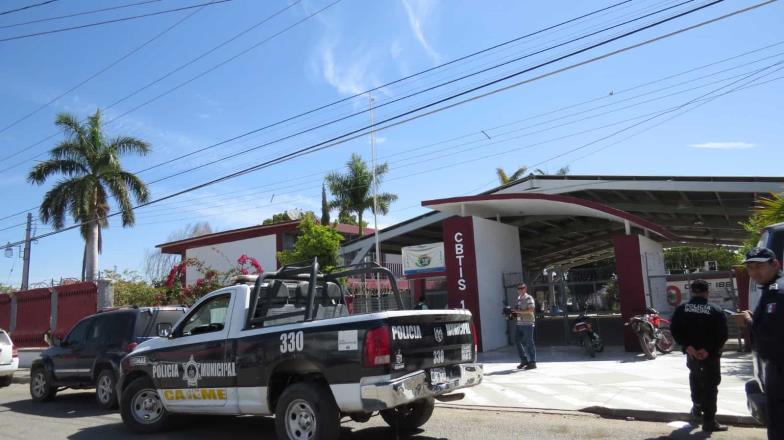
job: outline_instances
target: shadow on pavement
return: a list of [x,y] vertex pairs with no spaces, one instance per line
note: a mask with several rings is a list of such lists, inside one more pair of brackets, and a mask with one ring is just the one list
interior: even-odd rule
[[646,440],[648,440],[691,439],[707,439],[711,437],[711,434],[706,432],[702,431],[699,426],[691,426],[673,430],[673,432],[667,436],[652,437]]
[[83,393],[72,393],[56,396],[52,401],[48,402],[39,403],[29,399],[5,403],[2,405],[14,412],[24,414],[58,418],[76,418],[100,416],[113,413],[115,411],[100,409],[95,401],[95,392],[85,392]]

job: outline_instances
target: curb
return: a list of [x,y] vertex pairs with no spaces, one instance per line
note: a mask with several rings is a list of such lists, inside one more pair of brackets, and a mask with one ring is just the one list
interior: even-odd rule
[[[631,421],[665,422],[682,421],[690,421],[690,414],[686,413],[612,408],[595,406],[576,410],[567,410],[536,408],[526,408],[482,405],[469,405],[438,403],[438,407],[467,410],[517,412],[543,414],[553,414],[579,416],[593,416],[605,418],[624,419]],[[735,426],[765,427],[750,416],[737,416],[717,414],[716,419],[719,423]]]

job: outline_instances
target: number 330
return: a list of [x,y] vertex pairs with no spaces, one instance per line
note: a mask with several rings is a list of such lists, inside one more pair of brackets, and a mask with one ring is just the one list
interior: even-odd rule
[[298,351],[302,351],[304,347],[304,337],[302,331],[285,333],[280,335],[280,343],[281,341],[280,349],[281,353],[294,352]]

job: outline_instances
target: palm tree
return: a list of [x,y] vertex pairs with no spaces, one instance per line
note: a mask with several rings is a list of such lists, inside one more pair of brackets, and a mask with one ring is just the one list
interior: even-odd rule
[[517,169],[511,176],[508,176],[502,168],[497,168],[496,171],[497,176],[501,185],[504,185],[509,183],[520,179],[528,170],[527,166],[522,166]]
[[39,210],[40,219],[45,223],[51,222],[55,230],[63,229],[66,216],[70,214],[74,222],[81,224],[80,230],[85,242],[83,279],[94,280],[97,275],[98,254],[102,251],[101,229],[108,226],[107,216],[110,211],[108,196],[113,196],[121,212],[122,223],[124,227],[132,226],[135,221],[131,196],[139,203],[147,202],[149,195],[147,187],[138,177],[122,168],[119,157],[128,153],[146,155],[150,150],[148,143],[136,138],[124,136],[107,139],[102,129],[100,110],[81,124],[73,114],[63,113],[57,115],[55,124],[64,131],[66,138],[50,151],[50,158],[34,166],[27,178],[28,182],[41,185],[51,176],[60,175],[66,176],[57,182],[45,195]]
[[[356,213],[358,221],[359,236],[363,236],[363,214],[367,209],[374,210],[374,202],[372,192],[373,175],[367,164],[358,154],[354,153],[347,163],[348,172],[344,174],[333,172],[325,176],[325,181],[335,199],[330,202],[330,207],[342,213]],[[378,193],[376,203],[378,210],[377,214],[388,214],[391,203],[398,199],[397,195],[389,193]],[[379,181],[382,176],[388,172],[388,165],[384,163],[376,166],[375,171],[376,177]]]

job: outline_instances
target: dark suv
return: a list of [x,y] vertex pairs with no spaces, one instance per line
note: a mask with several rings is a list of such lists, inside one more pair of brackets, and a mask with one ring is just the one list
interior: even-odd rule
[[144,308],[124,308],[101,312],[83,319],[76,324],[62,341],[55,339],[51,347],[42,352],[41,357],[33,362],[31,369],[30,393],[33,401],[42,402],[51,400],[58,390],[65,388],[81,389],[96,388],[96,401],[102,408],[111,409],[117,406],[115,387],[120,361],[140,343],[148,339],[160,336],[168,336],[173,326],[188,310],[184,307],[146,307]]

